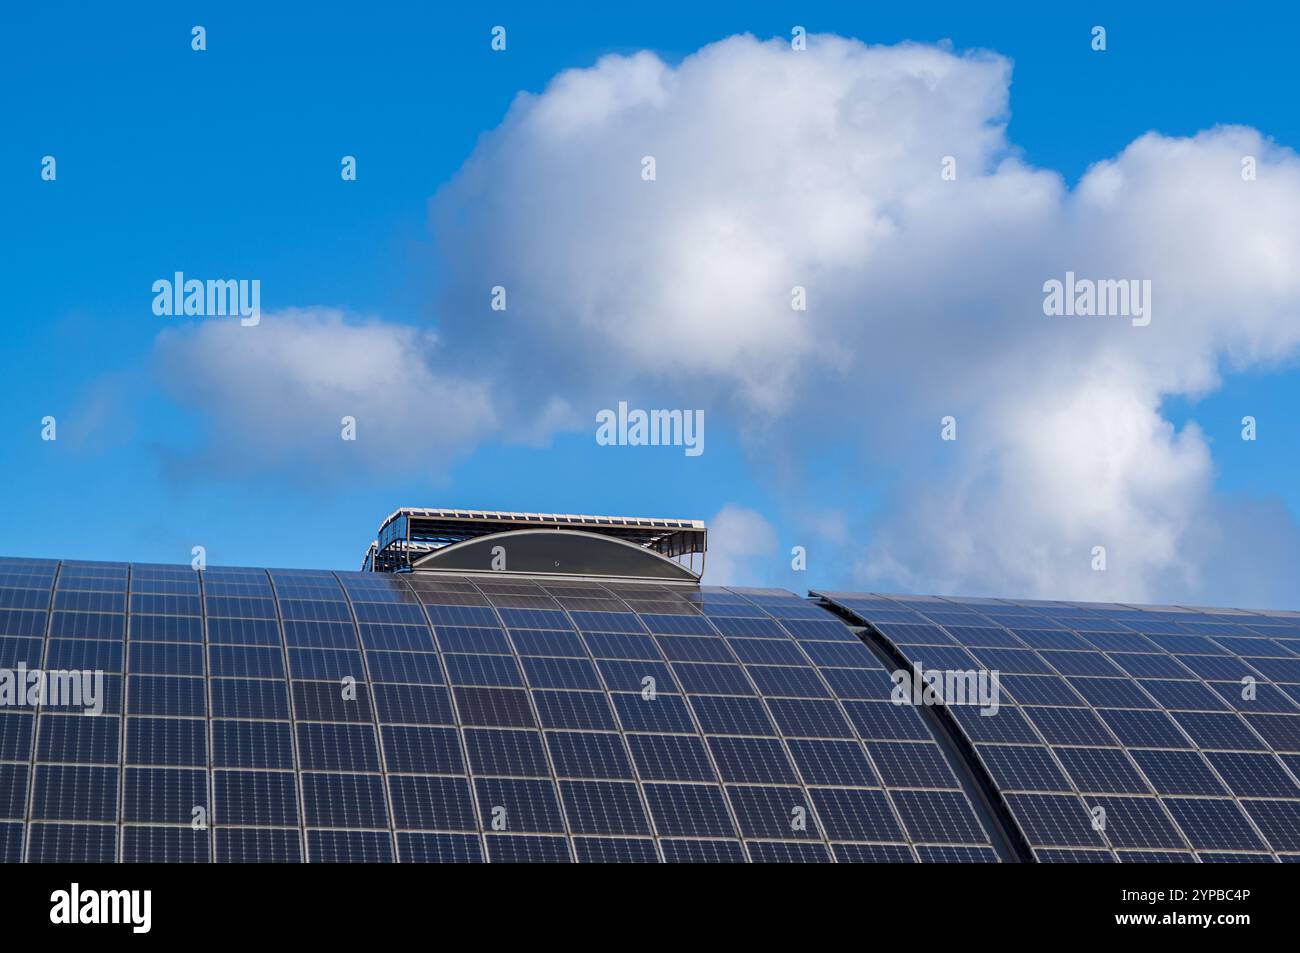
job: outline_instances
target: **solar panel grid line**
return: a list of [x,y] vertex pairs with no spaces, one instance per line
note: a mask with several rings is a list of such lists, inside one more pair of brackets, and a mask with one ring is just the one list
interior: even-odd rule
[[[1178,728],[1188,739],[1193,745],[1193,747],[1202,761],[1211,773],[1227,791],[1232,792],[1232,788],[1226,782],[1222,775],[1213,763],[1211,759],[1206,756],[1205,751],[1186,731],[1182,724],[1178,724]],[[1269,840],[1265,837],[1253,817],[1250,816],[1249,812],[1242,809],[1242,806],[1238,800],[1237,805],[1243,816],[1247,819],[1247,823],[1253,828],[1264,844],[1268,844]],[[1258,737],[1258,735],[1244,718],[1238,712],[1233,714],[1237,721],[1253,735]],[[1138,682],[1138,687],[1154,701],[1158,705],[1160,710],[1164,712],[1164,706],[1160,706],[1158,701]],[[1189,669],[1194,679],[1209,688],[1208,683],[1197,673]],[[1164,798],[1162,797],[1161,802],[1170,818],[1176,822],[1172,811],[1169,806],[1164,804]],[[1136,759],[1129,753],[1130,758],[1143,776],[1145,779],[1146,775],[1141,770],[1141,766],[1137,764]],[[1153,643],[1163,650],[1173,658],[1173,653],[1168,651],[1166,648],[1158,643]],[[1238,799],[1233,795],[1234,802]],[[1173,719],[1177,724],[1177,718]],[[1146,779],[1150,784],[1150,778]],[[1187,838],[1189,842],[1191,838]]]
[[[477,810],[475,794],[475,776],[464,731],[465,723],[459,708],[460,702],[451,686],[450,675],[446,668],[442,653],[434,637],[437,664],[447,691],[451,716],[454,721],[453,729],[459,749],[469,800],[469,808],[476,818],[475,835],[481,860],[485,863],[491,862],[486,835],[482,824],[477,822]],[[411,588],[416,598],[416,602],[431,634],[437,631],[429,608],[429,604],[413,584]],[[394,816],[395,829],[398,822]],[[399,853],[399,863],[403,859]]]
[[[979,746],[965,724],[958,718],[944,711],[940,713],[940,718],[948,714],[956,731],[964,738],[976,753],[977,760],[983,765],[987,777],[1012,822],[1029,844],[1035,847],[1052,845],[1035,845],[1036,838],[1017,808],[1017,802],[1007,796],[1008,792],[1004,790],[996,783],[988,766],[984,761]],[[1046,740],[1032,720],[1024,719],[1038,739],[1039,744],[1033,747],[1040,747],[1046,751],[1064,778],[1071,782],[1071,790],[1066,793],[1077,799],[1081,807],[1086,806],[1085,801],[1063,766],[1052,752]],[[857,616],[868,623],[868,628],[895,646],[900,655],[906,658],[913,654],[906,646],[895,643],[890,636],[861,614]],[[1000,629],[1015,638],[1009,630],[989,620],[991,629]],[[946,626],[934,623],[942,631],[948,631]],[[1013,705],[1017,710],[1020,705]],[[1083,819],[1081,811],[1080,824]]]
[[[747,842],[743,836],[738,814],[721,780],[722,774],[713,753],[706,744],[702,744],[702,751],[709,764],[714,781],[704,782],[703,786],[716,789],[728,814],[730,824],[740,849],[747,860],[751,859]],[[659,827],[657,812],[653,809],[647,784],[643,781],[640,785],[642,798],[647,814],[657,834]],[[696,713],[686,701],[683,693],[683,706],[694,728],[695,736],[702,740],[705,736],[702,725]],[[614,718],[624,736],[625,742],[628,733],[624,718],[615,705]],[[659,853],[662,858],[667,859],[662,837],[657,836],[656,840]],[[611,692],[605,674],[597,664],[597,671],[603,685]],[[580,628],[579,636],[591,652],[589,641]],[[577,628],[578,621],[567,608],[566,614]],[[629,612],[633,611],[627,603],[623,602]],[[650,644],[656,644],[652,638]],[[592,652],[593,665],[595,658]],[[633,758],[634,767],[637,761]],[[680,834],[674,836],[680,838]]]
[[[808,785],[798,764],[792,755],[786,738],[773,717],[768,698],[760,691],[747,666],[743,665],[730,643],[707,617],[702,617],[709,628],[714,631],[717,639],[739,666],[758,699],[769,719],[776,727],[779,742],[785,758],[792,769],[797,780],[805,802],[804,808],[807,814],[811,816],[817,830],[821,832],[821,839],[829,855],[833,857],[826,826],[822,823]],[[695,716],[694,710],[690,708],[697,728],[703,736],[703,727]],[[823,681],[828,694],[832,694],[827,684]],[[796,645],[795,640],[791,636],[790,643]],[[811,667],[811,659],[807,662]],[[802,653],[807,660],[806,653]]]
[[[647,788],[647,782],[642,776],[637,757],[631,757],[631,745],[628,739],[628,727],[616,707],[614,714],[614,719],[629,753],[632,768],[636,775],[642,803],[655,838],[658,855],[664,862],[668,859],[657,813],[653,810]],[[709,762],[715,781],[708,786],[716,786],[723,799],[739,848],[748,857],[748,849],[742,837],[738,817],[721,783],[721,775],[716,760],[707,745],[703,744],[701,749]],[[595,661],[595,655],[590,646],[590,639],[579,630],[579,638],[586,645],[599,679],[607,692],[612,692],[604,672]],[[694,727],[697,738],[704,739],[703,728],[698,716],[683,693],[683,706]],[[565,610],[567,615],[576,628],[577,624],[571,613]],[[622,600],[628,611],[635,611],[626,600]],[[658,642],[649,636],[652,646]]]
[[[1075,786],[1082,801],[1087,806],[1089,802],[1089,795],[1083,793],[1075,777],[1075,772],[1068,770],[1061,757],[1053,748],[1049,747],[1049,751],[1058,765]],[[1043,659],[1044,663],[1060,677],[1064,677],[1057,666],[1052,664],[1052,660],[1034,647],[1027,644],[1013,632],[1012,634],[1033,653]],[[1130,763],[1130,768],[1141,776],[1140,768],[1128,752],[1124,750],[1124,756]],[[1174,823],[1172,816],[1161,802],[1161,809],[1170,825]],[[1102,834],[1109,843],[1112,839],[1109,834],[1103,829]],[[1034,728],[1035,732],[1041,735],[1031,719],[1027,719]],[[1091,708],[1093,707],[1086,697],[1082,700]]]
[[[881,781],[885,801],[899,830],[907,837],[908,832],[897,806],[889,795],[882,775],[869,747],[849,716],[842,699],[831,687],[820,667],[815,665],[803,646],[798,640],[791,637],[791,641],[807,660],[809,665],[815,670],[844,721],[853,735],[875,777]],[[822,828],[833,859],[837,856],[831,844],[831,839],[827,825],[823,823]],[[815,810],[815,801],[807,784],[804,789],[808,791],[810,807]],[[787,755],[795,765],[796,770],[800,770],[790,753],[787,746]],[[914,845],[909,843],[906,848],[910,851],[914,851]],[[766,705],[771,716],[770,706]],[[873,655],[870,660],[876,661]],[[778,619],[776,624],[781,625]]]
[[[1091,805],[1089,805],[1089,795],[1083,791],[1079,784],[1074,772],[1068,769],[1061,757],[1050,745],[1048,749],[1053,758],[1065,772],[1067,778],[1071,780],[1085,805],[1089,807],[1090,811],[1095,809],[1099,805],[1095,802]],[[1052,664],[1052,660],[1048,658],[1044,658],[1044,653],[1026,644],[1026,648],[1042,659],[1047,666],[1060,677],[1064,677],[1057,666]],[[1140,768],[1129,752],[1122,747],[1118,748],[1123,752],[1123,756],[1129,764],[1131,770],[1140,776],[1142,776]],[[1177,829],[1177,826],[1172,815],[1159,799],[1155,800],[1167,821]],[[1102,835],[1114,848],[1113,839],[1107,830],[1104,826],[1100,832]],[[1096,714],[1095,708],[1085,696],[1083,700],[1088,707]],[[1035,731],[1041,738],[1042,736],[1036,725],[1033,725],[1032,720],[1026,719],[1029,720]],[[1018,640],[1025,644],[1023,640]],[[1143,776],[1144,781],[1147,779]],[[1046,743],[1045,739],[1042,740]],[[1149,781],[1147,781],[1149,787]]]
[[[1213,770],[1213,766],[1209,763],[1209,759],[1205,756],[1204,749],[1197,745],[1194,739],[1187,735],[1187,739],[1197,753],[1201,760],[1205,765],[1208,770]],[[1160,705],[1159,700],[1150,695],[1146,690],[1146,686],[1139,684],[1135,687],[1152,700],[1158,710],[1164,711],[1164,706]],[[1152,779],[1145,777],[1140,765],[1137,765],[1136,760],[1133,756],[1132,752],[1128,751],[1126,746],[1125,752],[1140,775],[1144,777],[1149,785]],[[1248,811],[1240,811],[1244,816],[1249,818],[1248,822],[1256,831],[1257,835],[1262,834],[1262,832],[1258,830],[1258,826],[1254,823],[1254,818],[1250,816]],[[1151,642],[1158,650],[1168,653],[1172,656],[1168,647],[1153,639]],[[1166,812],[1172,819],[1172,814],[1167,805],[1161,803]],[[1179,729],[1186,736],[1187,734],[1182,725],[1178,725]],[[1129,619],[1126,621],[1141,622],[1141,618],[1137,619]],[[1220,783],[1223,783],[1223,778],[1219,777]],[[1198,673],[1192,672],[1195,677]],[[1214,775],[1219,776],[1216,770]],[[1267,844],[1267,838],[1263,841]]]
[[[636,759],[632,755],[625,728],[615,712],[614,721],[620,742],[627,756],[629,765],[634,779],[639,801],[646,817],[657,860],[662,863],[666,860],[657,818],[651,810],[645,789],[645,783]],[[610,689],[586,641],[578,631],[576,624],[567,610],[559,609],[573,627],[577,642],[586,649],[587,657],[596,673],[596,677],[605,695],[610,694]],[[543,733],[545,743],[545,730],[540,708],[536,705],[535,688],[530,685],[529,694],[533,701],[539,725]],[[517,652],[518,647],[514,638],[507,627],[507,635]]]
[[[290,729],[293,759],[292,767],[295,785],[297,824],[298,856],[305,861],[308,857],[305,799],[301,756],[295,708],[290,686],[287,713]],[[281,649],[288,657],[288,639],[276,582],[270,571],[265,570],[265,581],[270,591],[281,641]],[[221,820],[215,813],[224,809],[216,799],[216,773],[215,768],[212,772],[214,796],[214,829]],[[293,681],[286,676],[286,685],[291,686]],[[219,857],[214,848],[213,858]],[[207,613],[207,603],[205,598],[205,617]],[[209,679],[209,694],[212,685]]]
[[[917,838],[913,836],[894,795],[894,791],[903,792],[905,788],[891,787],[887,782],[873,751],[873,747],[861,734],[856,723],[849,719],[849,723],[873,770],[884,786],[882,790],[893,817],[899,829],[910,842],[909,850],[920,850],[916,843]],[[837,693],[831,690],[831,694],[843,714],[847,717],[847,711]],[[961,797],[967,808],[971,810],[974,817],[973,808],[963,790]],[[879,663],[871,649],[863,644],[862,650],[869,653],[872,661]],[[821,667],[814,664],[814,668],[822,679],[826,681]],[[795,643],[803,650],[804,644],[796,638]],[[933,744],[934,739],[927,726],[927,734]],[[984,836],[986,843],[989,835],[984,831]]]
[[[564,828],[566,848],[571,860],[576,861],[573,844],[573,834],[570,820],[560,798],[560,787],[552,756],[542,734],[540,712],[531,691],[525,686],[523,691],[541,743],[543,755],[549,771],[549,782],[554,789],[559,807],[559,816]],[[502,632],[506,631],[504,621],[498,608],[490,605],[490,610]],[[480,814],[480,823],[486,831],[488,825],[484,823],[481,814],[481,803],[477,795],[478,788],[474,786],[475,804],[479,806]],[[519,666],[518,657],[507,633],[506,638],[512,651],[510,657],[518,669]],[[450,685],[451,670],[448,665],[447,670]]]
[[[126,812],[126,733],[123,729],[119,732],[118,771],[118,798],[116,814],[117,832],[116,844],[117,854],[116,858],[119,863],[123,861],[124,853],[122,822]],[[132,641],[129,637],[131,621],[131,614],[129,600],[124,599],[123,675],[126,693],[122,713],[122,728],[125,729],[130,703],[130,668]],[[132,567],[127,568],[126,590],[129,594],[131,587]]]
[[360,624],[352,595],[336,572],[331,575],[348,606],[352,621],[357,630],[357,650],[360,654],[363,680],[369,691],[368,700],[371,712],[371,723],[378,755],[378,764],[380,783],[386,807],[387,823],[387,832],[391,848],[392,862],[398,862],[398,848],[395,817],[392,795],[387,773],[387,762],[384,756],[384,741],[377,708],[371,688],[374,683],[370,675],[368,658],[360,637]]
[[[23,827],[24,831],[23,859],[29,860],[31,851],[33,810],[34,806],[36,781],[37,745],[39,737],[39,722],[44,701],[40,700],[33,714],[33,735],[27,777],[27,787],[26,808]],[[62,567],[61,563],[55,563],[50,585],[50,609],[46,610],[40,662],[40,671],[45,670],[53,616],[52,610],[54,594],[57,590]]]
[[202,633],[205,658],[208,673],[205,686],[206,712],[204,722],[204,736],[206,748],[205,767],[207,774],[207,794],[208,798],[207,825],[208,857],[211,862],[217,860],[216,826],[216,796],[215,783],[216,749],[214,737],[212,686],[212,677],[210,659],[211,643],[205,596],[206,582],[202,572],[197,572],[195,576],[200,624]]
[[[1129,763],[1131,769],[1154,791],[1154,786],[1150,784],[1150,780],[1145,775],[1127,748],[1119,744],[1117,739],[1117,744],[1123,755]],[[1166,806],[1157,797],[1157,802],[1160,806],[1161,811],[1169,823],[1173,825],[1174,829],[1178,829],[1176,822]],[[1094,715],[1098,714],[1095,706],[1084,696],[1083,700],[1088,710],[1092,711]],[[1045,660],[1049,666],[1059,675],[1061,674],[1057,668],[1051,664],[1050,660]],[[1108,842],[1114,840],[1107,831],[1102,831]],[[1080,793],[1086,806],[1088,803],[1089,795]],[[1067,771],[1068,776],[1074,779],[1074,772]],[[1058,762],[1062,759],[1058,756]]]

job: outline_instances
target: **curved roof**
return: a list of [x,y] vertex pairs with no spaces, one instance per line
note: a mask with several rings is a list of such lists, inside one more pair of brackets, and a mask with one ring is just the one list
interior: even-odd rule
[[[823,609],[788,593],[694,588],[674,585],[212,568],[197,574],[188,568],[10,561],[0,565],[0,642],[11,660],[108,671],[104,714],[94,718],[53,710],[0,712],[0,841],[5,859],[52,860],[865,860],[996,859],[989,831],[922,716],[880,700],[890,685],[884,666],[847,626]],[[191,828],[196,807],[212,821],[208,831]]]
[[1040,861],[1300,860],[1300,616],[1292,614],[1123,605],[948,599],[856,593],[822,593],[825,603],[865,626],[906,663],[937,669],[998,669],[1004,704],[996,717],[982,717],[969,707],[944,708],[999,792],[999,798]]
[[[1271,613],[822,593],[813,602],[787,592],[609,580],[209,568],[0,559],[0,694],[25,670],[100,672],[98,717],[82,715],[90,699],[47,696],[43,707],[11,694],[0,708],[0,860],[823,861],[1297,860],[1300,851],[1300,616]],[[997,675],[997,706],[896,704],[894,674],[915,668]]]

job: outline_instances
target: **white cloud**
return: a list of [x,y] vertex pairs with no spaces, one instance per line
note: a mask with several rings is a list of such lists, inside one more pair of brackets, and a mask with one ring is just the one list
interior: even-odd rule
[[[168,392],[183,406],[208,412],[215,429],[211,454],[202,461],[211,465],[246,468],[282,465],[387,472],[422,464],[432,469],[469,447],[494,428],[494,409],[487,384],[437,368],[441,358],[435,337],[411,327],[371,320],[351,320],[331,309],[293,309],[264,315],[259,325],[245,328],[236,321],[217,318],[169,329],[158,336],[155,359]],[[344,416],[356,418],[356,441],[342,439]]]
[[755,562],[765,557],[769,563],[777,547],[777,533],[771,524],[757,511],[734,504],[728,504],[706,523],[708,527],[708,551],[706,555],[704,582],[710,585],[753,585],[764,573],[756,571]]
[[[1176,432],[1159,412],[1169,395],[1198,395],[1217,386],[1219,370],[1289,361],[1300,342],[1300,161],[1249,128],[1217,128],[1185,140],[1147,134],[1068,189],[1057,174],[1025,166],[1004,136],[1011,72],[1006,59],[924,46],[877,47],[817,36],[798,54],[785,42],[732,37],[669,66],[650,54],[605,58],[590,69],[565,72],[540,95],[523,95],[435,203],[435,223],[447,263],[446,335],[505,383],[503,400],[512,419],[559,398],[579,415],[635,388],[655,387],[774,447],[809,447],[808,428],[863,445],[894,489],[859,563],[861,585],[1049,596],[1173,600],[1215,591],[1218,557],[1207,539],[1259,534],[1255,549],[1287,552],[1292,526],[1262,519],[1231,526],[1214,492],[1210,448],[1195,426]],[[1150,279],[1154,320],[1143,329],[1122,318],[1048,318],[1042,312],[1042,284],[1069,271],[1087,277]],[[1254,592],[1290,594],[1295,562],[1259,568]],[[484,289],[497,283],[511,291],[506,320],[481,322]],[[938,420],[945,413],[959,418],[960,439],[941,446]],[[1091,572],[1091,546],[1108,546],[1108,572]],[[808,312],[789,308],[794,284],[808,288]],[[1259,160],[1256,182],[1239,175],[1245,154]],[[658,180],[642,182],[640,161],[655,156]],[[939,176],[944,156],[957,159],[957,181]],[[852,508],[852,499],[797,504]]]
[[[588,425],[597,409],[650,393],[656,405],[706,409],[711,423],[744,435],[752,460],[769,462],[783,485],[830,485],[791,472],[854,456],[824,453],[827,442],[861,447],[863,497],[791,499],[788,512],[833,514],[839,549],[868,538],[846,557],[862,587],[1073,598],[1285,602],[1293,598],[1300,534],[1277,501],[1237,501],[1216,496],[1210,445],[1195,425],[1176,430],[1160,413],[1169,396],[1199,396],[1217,387],[1221,372],[1289,362],[1300,347],[1300,160],[1248,128],[1220,127],[1180,140],[1149,133],[1092,168],[1072,190],[1055,173],[1026,166],[1006,137],[1011,65],[998,55],[908,44],[886,48],[820,35],[802,52],[742,35],[708,46],[673,66],[646,52],[560,74],[541,95],[522,95],[433,203],[443,277],[439,341],[412,328],[314,310],[268,315],[257,329],[214,320],[164,333],[157,352],[172,394],[212,413],[221,463],[340,463],[356,448],[373,468],[431,466],[492,436],[544,445],[553,432]],[[1044,316],[1042,283],[1070,271],[1087,278],[1151,280],[1152,322]],[[776,546],[774,530],[758,513],[727,506],[714,521],[709,578],[733,577]],[[358,446],[338,440],[340,416],[358,417]],[[509,310],[487,312],[488,288],[506,286]],[[940,442],[940,417],[957,417],[959,440]],[[808,311],[790,309],[792,286],[807,288]],[[1107,572],[1091,570],[1092,546],[1107,547]],[[655,156],[657,180],[642,181],[642,156]],[[1242,157],[1257,159],[1257,180],[1242,181]],[[957,180],[940,177],[946,156],[957,160]]]

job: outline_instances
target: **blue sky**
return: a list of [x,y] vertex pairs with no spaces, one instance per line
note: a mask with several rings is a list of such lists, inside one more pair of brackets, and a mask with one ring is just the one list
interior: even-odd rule
[[[1113,158],[1146,132],[1182,138],[1224,123],[1245,125],[1286,148],[1300,143],[1292,21],[1183,5],[1174,17],[1121,4],[1008,5],[992,11],[967,5],[671,4],[594,13],[502,4],[482,12],[407,4],[315,4],[308,13],[245,3],[137,5],[129,11],[53,3],[0,13],[0,59],[7,89],[0,186],[7,230],[0,408],[1,554],[187,563],[191,545],[206,545],[211,563],[354,568],[381,518],[399,504],[711,518],[727,507],[758,513],[772,530],[728,565],[758,585],[857,587],[872,581],[960,586],[972,594],[1026,595],[1027,574],[960,572],[909,552],[906,571],[883,570],[902,556],[858,551],[883,518],[906,519],[897,490],[948,465],[923,455],[895,468],[874,424],[860,435],[824,419],[806,381],[777,424],[724,398],[708,416],[707,453],[688,459],[678,449],[598,448],[588,428],[559,427],[529,442],[507,427],[449,448],[432,439],[405,455],[360,440],[352,459],[288,453],[264,465],[256,453],[235,462],[216,436],[222,407],[186,398],[158,344],[160,332],[212,319],[152,315],[150,283],[179,269],[194,277],[258,277],[264,311],[318,307],[438,334],[458,373],[475,373],[458,348],[467,321],[457,284],[466,262],[438,238],[434,203],[522,91],[540,94],[561,70],[592,68],[603,55],[654,51],[669,67],[733,33],[787,39],[792,25],[886,46],[905,41],[995,51],[1012,64],[1006,143],[992,152],[1059,175],[1068,190],[1094,162]],[[1224,380],[1184,387],[1155,384],[1160,414],[1179,432],[1194,423],[1210,453],[1208,498],[1266,507],[1265,523],[1293,521],[1300,508],[1295,474],[1300,443],[1300,380],[1288,345],[1235,368],[1231,346],[1207,351]],[[1157,565],[1138,594],[1152,598],[1279,599],[1276,589],[1211,585],[1212,560],[1174,585]],[[642,374],[607,397],[681,407],[673,382]],[[855,407],[858,418],[905,419],[912,405],[938,431],[923,391]],[[510,148],[510,129],[485,153],[490,170],[530,161]],[[564,365],[565,340],[554,338],[559,364],[574,373],[603,362],[595,351]],[[790,572],[788,549],[808,544],[809,572]],[[453,195],[443,205],[472,217],[489,206]],[[1260,418],[1260,441],[1238,439],[1243,413]],[[857,374],[870,375],[883,355],[853,351]],[[340,181],[340,156],[357,156],[358,181]],[[508,28],[507,52],[488,49],[493,24]],[[1105,54],[1087,46],[1094,23],[1109,31]],[[39,440],[44,415],[59,420],[59,440]],[[192,25],[206,27],[208,50],[190,50]],[[58,159],[56,182],[39,178],[43,155]],[[843,528],[809,529],[810,509]],[[1172,549],[1205,545],[1184,534]],[[1263,549],[1291,554],[1289,538]],[[547,234],[521,228],[521,242]],[[421,413],[407,395],[401,413]]]

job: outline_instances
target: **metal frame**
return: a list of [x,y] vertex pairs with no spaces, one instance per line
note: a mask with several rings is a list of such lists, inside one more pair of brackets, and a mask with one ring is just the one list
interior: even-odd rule
[[524,529],[569,529],[613,537],[652,551],[677,562],[698,577],[703,577],[707,530],[702,520],[619,517],[608,516],[403,507],[396,510],[381,523],[376,539],[368,548],[361,565],[362,571],[409,572],[421,557],[434,550],[473,538]]

